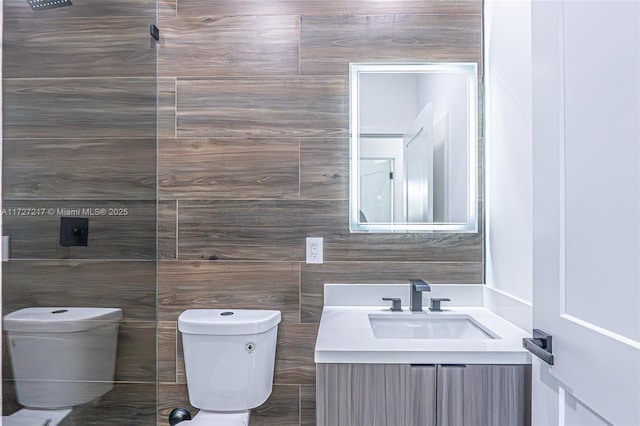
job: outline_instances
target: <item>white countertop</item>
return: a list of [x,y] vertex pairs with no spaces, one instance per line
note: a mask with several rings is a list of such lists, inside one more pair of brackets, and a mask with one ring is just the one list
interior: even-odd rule
[[[443,308],[443,312],[428,312],[412,313],[403,305],[404,312],[392,312],[386,306],[324,306],[315,347],[315,363],[323,363],[452,364],[531,364],[530,353],[522,347],[522,338],[531,336],[527,333],[484,307],[451,307]],[[403,339],[375,338],[369,320],[369,314],[384,315],[425,315],[432,316],[467,315],[499,338],[492,339]]]

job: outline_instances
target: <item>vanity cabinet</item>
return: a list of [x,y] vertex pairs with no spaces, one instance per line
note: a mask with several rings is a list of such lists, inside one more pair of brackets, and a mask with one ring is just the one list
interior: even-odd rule
[[437,365],[437,426],[529,426],[531,422],[531,365]]
[[407,426],[411,425],[436,426],[436,366],[432,365],[360,364],[317,364],[317,426]]
[[530,426],[531,370],[530,365],[407,365],[385,364],[317,364],[317,426]]

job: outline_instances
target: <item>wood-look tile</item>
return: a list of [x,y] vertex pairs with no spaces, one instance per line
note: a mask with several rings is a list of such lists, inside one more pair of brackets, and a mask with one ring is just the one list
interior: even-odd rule
[[154,138],[156,134],[156,85],[155,78],[147,78],[27,79],[4,79],[3,103],[4,107],[4,137],[11,138]]
[[64,199],[139,199],[154,200],[156,196],[156,139],[5,139],[3,146],[3,199],[45,198]]
[[150,322],[122,322],[119,329],[115,381],[156,383],[156,323],[152,321]]
[[177,139],[160,139],[159,144],[158,173],[159,198],[202,199],[236,198],[297,198],[299,194],[299,146],[297,138],[246,139],[240,138],[191,139],[181,138]]
[[[188,308],[246,307],[282,310],[283,320],[279,329],[274,391],[267,404],[252,411],[252,425],[315,425],[315,398],[313,352],[317,324],[319,320],[324,282],[403,282],[407,275],[422,276],[439,283],[482,282],[482,234],[360,235],[348,232],[348,62],[371,60],[481,60],[479,33],[482,0],[317,1],[211,0],[160,0],[159,7],[161,38],[158,49],[160,79],[156,80],[96,79],[6,80],[5,85],[5,136],[16,138],[155,138],[156,126],[161,139],[159,181],[162,200],[158,206],[158,258],[202,260],[161,262],[159,269],[157,355],[159,393],[156,406],[155,384],[126,389],[120,384],[97,404],[90,404],[66,425],[166,425],[170,409],[188,405],[180,336],[176,329],[177,314]],[[94,21],[99,31],[88,35],[86,47],[93,62],[68,70],[76,75],[147,76],[145,49],[155,50],[147,37],[146,23],[155,21],[155,0],[74,1],[75,6],[34,14],[24,0],[5,3],[5,20],[43,20],[43,33],[28,41],[24,27],[32,22],[10,22],[18,31],[9,37],[13,54],[17,40],[24,40],[27,54],[9,66],[13,77],[65,76],[62,72],[83,59],[67,52],[68,42],[53,46],[41,56],[51,69],[30,68],[21,76],[17,69],[35,63],[48,35],[55,40],[72,40]],[[63,300],[123,303],[127,321],[154,321],[156,299],[149,305],[135,279],[137,273],[127,265],[146,262],[107,262],[108,274],[101,265],[84,268],[84,262],[46,264],[41,271],[23,271],[34,263],[16,260],[5,264],[17,286],[7,286],[4,302],[16,307],[31,306],[32,301]],[[68,249],[57,248],[59,218],[49,223],[7,217],[16,255],[26,257],[78,257],[154,259],[151,241],[135,246],[154,231],[138,219],[124,224],[117,219],[99,225],[100,246]],[[149,359],[156,354],[148,333],[153,323],[125,322],[121,336],[118,378],[149,380]],[[35,171],[50,180],[46,182],[29,172],[17,177],[15,189],[39,198],[63,188],[52,182],[58,178],[73,191],[83,192],[78,176],[46,175],[36,164]],[[304,258],[304,237],[325,236],[325,265],[298,265]],[[122,195],[113,198],[136,198],[135,169],[117,174],[114,179],[122,179]],[[115,181],[97,189],[98,177],[84,188],[90,198],[116,189]],[[177,137],[217,138],[184,151]],[[228,138],[248,142],[254,156],[249,157]],[[119,34],[105,40],[111,16]],[[131,24],[146,22],[140,39]],[[70,22],[68,35],[53,23]],[[66,282],[92,282],[91,286],[72,286]],[[106,158],[118,158],[123,153],[105,152]],[[110,164],[101,174],[117,173]],[[297,77],[299,55],[302,73],[310,76]],[[298,52],[299,29],[303,40]],[[58,198],[75,198],[67,192]],[[232,258],[233,262],[207,260]],[[4,396],[5,408],[13,403]],[[471,45],[459,45],[467,37]],[[144,342],[138,351],[133,343]]]
[[251,426],[288,426],[299,425],[299,386],[295,385],[274,385],[272,394],[264,404],[251,410]]
[[307,1],[291,0],[282,0],[275,2],[260,0],[179,0],[179,8],[178,12],[180,16],[200,16],[204,11],[213,15],[279,15],[317,14],[340,15],[367,14],[412,13],[419,14],[480,14],[482,10],[482,0],[449,0],[445,1],[433,0],[402,0],[386,1],[352,0],[348,1],[342,0]]
[[316,426],[316,387],[308,385],[301,385],[300,388],[300,426]]
[[482,262],[482,234],[454,234],[444,233],[402,234],[353,234],[349,232],[347,201],[316,200],[282,200],[256,201],[220,200],[216,201],[181,201],[179,208],[179,258],[185,259],[260,260],[283,261],[304,261],[305,236],[318,236],[324,238],[324,262],[337,261],[461,261]]
[[8,1],[4,2],[4,17],[5,21],[21,19],[26,20],[43,20],[59,18],[81,18],[100,17],[104,18],[136,16],[141,17],[155,18],[156,10],[156,0],[111,0],[109,1],[87,1],[73,2],[73,6],[47,10],[36,12],[32,11],[27,2],[17,1]]
[[160,321],[158,324],[158,382],[162,382],[171,383],[176,382],[176,364],[177,342],[177,323],[172,321]]
[[305,199],[339,199],[344,200],[348,199],[349,187],[349,140],[345,137],[340,138],[301,138],[300,143],[300,198]]
[[346,215],[342,216],[334,203],[322,201],[181,201],[179,209],[179,258],[186,259],[258,260],[283,261],[302,261],[304,256],[305,235],[325,236],[325,260],[328,253],[326,238],[336,233],[346,219]]
[[153,426],[157,425],[156,400],[156,383],[116,383],[111,391],[93,402],[74,408],[70,415],[61,422],[59,426],[107,426],[118,425]]
[[[251,410],[251,426],[290,426],[299,424],[299,395],[298,386],[294,385],[274,385],[272,393],[266,402],[262,405]],[[178,384],[160,383],[158,395],[158,426],[165,426],[167,423],[168,416],[172,409],[179,407],[185,407],[192,415],[197,411],[189,402],[187,388],[185,384]]]
[[373,62],[378,61],[397,62],[436,61],[481,62],[482,58],[481,39],[482,20],[481,15],[384,15],[362,16],[309,16],[301,16],[300,53],[300,67],[302,75],[348,75],[348,66],[350,62]]
[[[2,388],[2,416],[8,416],[12,414],[22,408],[22,407],[17,401],[16,391],[15,386],[15,382],[9,377],[5,378],[3,375]],[[3,348],[7,345],[3,345]],[[4,363],[4,357],[3,359],[3,365]]]
[[348,130],[348,82],[346,78],[319,78],[266,78],[178,80],[177,101],[177,113],[178,137],[281,137],[346,135]]
[[284,322],[298,323],[298,291],[299,267],[297,263],[280,262],[276,263],[252,262],[191,261],[163,261],[159,264],[158,287],[158,318],[162,321],[176,321],[179,314],[189,308],[276,309],[281,311]]
[[[483,262],[483,241],[482,232],[476,233],[453,233],[390,234],[351,234],[346,230],[345,232],[335,236],[329,241],[329,245],[325,242],[325,261],[340,261],[344,260],[359,261],[366,261],[370,260],[385,261],[460,262]],[[347,222],[347,217],[345,212],[343,221]]]
[[156,50],[154,45],[149,42],[149,16],[137,16],[135,17],[112,17],[108,19],[101,17],[79,19],[73,18],[33,19],[5,19],[3,47],[3,73],[5,78],[108,77],[156,77]]
[[[153,260],[156,256],[156,201],[109,201],[9,200],[4,200],[3,209],[7,213],[4,217],[4,235],[11,235],[10,254],[11,259],[104,259]],[[60,220],[62,216],[71,217],[89,217],[88,246],[72,247],[60,247]],[[19,214],[25,212],[37,212],[45,215],[27,216]],[[85,208],[99,215],[88,215],[83,213]]]
[[444,284],[478,284],[483,282],[483,265],[481,261],[475,262],[327,262],[321,265],[302,264],[301,269],[300,302],[301,319],[302,323],[318,323],[322,312],[324,283],[407,283],[409,278],[419,277],[431,283]]
[[162,30],[158,61],[158,71],[161,76],[195,77],[214,76],[298,76],[298,16],[273,15],[269,16],[224,16],[212,17],[208,14],[215,11],[205,7],[200,16],[192,17],[161,18],[160,23]]
[[179,407],[183,407],[187,409],[193,417],[198,410],[190,404],[189,400],[187,387],[185,383],[178,384],[174,383],[164,383],[160,382],[158,385],[157,418],[157,426],[166,426],[169,424],[168,417],[172,410]]
[[160,19],[160,23],[163,23],[162,19],[165,18],[177,16],[177,0],[158,0],[158,15]]
[[158,259],[163,260],[174,260],[177,256],[176,248],[177,234],[177,200],[162,200],[158,202]]
[[274,379],[274,383],[279,384],[300,384],[311,385],[315,384],[316,373],[314,359],[315,344],[318,328],[317,324],[312,324],[282,323],[278,330],[278,335]]
[[21,260],[4,263],[2,270],[3,313],[8,313],[25,307],[66,306],[95,307],[117,307],[123,309],[124,321],[155,321],[155,261],[55,260]]
[[157,112],[158,138],[170,138],[176,136],[176,77],[159,77],[157,80]]

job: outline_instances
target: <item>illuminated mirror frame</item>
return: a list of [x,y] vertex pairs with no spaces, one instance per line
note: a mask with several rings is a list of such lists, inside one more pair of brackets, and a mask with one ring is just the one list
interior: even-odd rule
[[[477,105],[478,99],[478,90],[477,63],[442,63],[350,63],[350,70],[349,113],[350,147],[349,223],[351,232],[362,232],[375,233],[398,232],[414,233],[429,232],[472,233],[478,232],[478,205],[477,201],[478,185],[477,133],[478,121]],[[468,181],[467,222],[368,223],[360,223],[360,208],[359,167],[360,149],[359,76],[363,73],[463,73],[467,75],[467,105],[468,133],[467,138],[469,183]]]

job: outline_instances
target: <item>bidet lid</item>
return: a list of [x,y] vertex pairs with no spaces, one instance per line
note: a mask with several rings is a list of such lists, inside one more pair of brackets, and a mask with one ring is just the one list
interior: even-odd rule
[[122,309],[118,308],[94,308],[72,307],[33,307],[29,308],[24,308],[6,315],[3,321],[4,330],[15,332],[71,332],[87,330],[101,326],[107,323],[115,323],[122,319]]
[[212,335],[234,335],[255,334],[265,332],[276,326],[281,321],[281,315],[280,311],[274,310],[253,310],[231,309],[191,309],[183,312],[178,319],[178,329],[184,333]]

